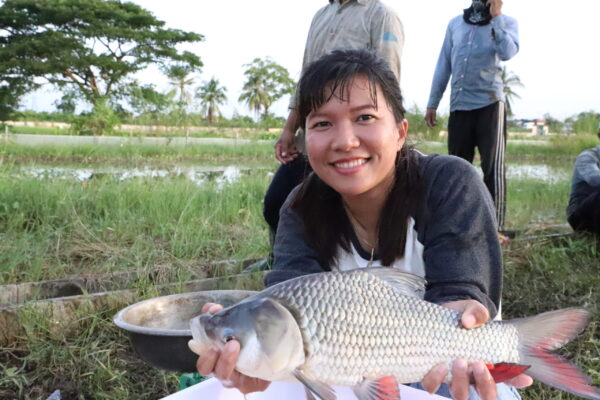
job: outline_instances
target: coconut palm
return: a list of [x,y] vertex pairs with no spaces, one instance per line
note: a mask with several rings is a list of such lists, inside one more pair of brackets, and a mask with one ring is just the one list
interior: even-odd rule
[[219,81],[213,77],[209,82],[204,82],[202,86],[197,89],[196,96],[200,101],[202,109],[201,111],[206,117],[209,124],[212,124],[214,116],[221,114],[218,106],[223,104],[227,100],[226,93],[227,89],[223,86],[219,86]]
[[192,101],[192,95],[189,89],[194,83],[194,78],[189,76],[198,69],[182,64],[180,65],[172,65],[165,69],[165,73],[169,79],[169,84],[173,89],[168,93],[172,98],[177,98],[179,105],[183,108],[190,105]]
[[524,87],[524,86],[519,77],[513,72],[507,70],[506,66],[503,66],[500,76],[502,81],[505,98],[507,114],[509,116],[513,116],[512,107],[512,103],[515,98],[521,98],[514,90],[515,87]]
[[262,109],[263,112],[263,118],[267,116],[271,105],[285,94],[291,94],[294,88],[294,82],[289,76],[287,69],[271,60],[270,58],[263,59],[255,58],[252,63],[243,65],[246,67],[245,73],[247,80],[243,87],[242,92],[239,98],[239,102],[245,102],[250,109],[254,112],[257,120]]

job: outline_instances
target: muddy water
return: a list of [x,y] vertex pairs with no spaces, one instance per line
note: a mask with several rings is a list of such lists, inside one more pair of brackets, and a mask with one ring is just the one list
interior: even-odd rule
[[236,166],[209,167],[203,166],[181,166],[170,168],[145,167],[137,168],[95,167],[84,168],[51,166],[33,166],[14,169],[12,173],[20,176],[38,179],[69,179],[83,182],[91,179],[102,178],[115,179],[121,181],[137,178],[179,178],[183,177],[190,180],[200,186],[209,182],[214,182],[219,185],[234,183],[244,176],[248,176],[252,173],[259,173],[268,174],[270,170],[261,168],[252,168]]
[[[91,167],[87,168],[52,166],[33,166],[12,170],[13,173],[21,176],[42,179],[71,179],[82,181],[98,178],[109,178],[124,181],[135,178],[164,178],[183,177],[201,186],[208,182],[214,182],[219,185],[236,182],[241,178],[255,172],[267,174],[272,170],[265,168],[252,168],[237,166],[179,166],[171,168],[144,167],[138,168]],[[507,167],[507,179],[512,180],[529,179],[552,183],[570,180],[571,170],[563,166],[554,166],[542,164],[532,165],[509,165]]]

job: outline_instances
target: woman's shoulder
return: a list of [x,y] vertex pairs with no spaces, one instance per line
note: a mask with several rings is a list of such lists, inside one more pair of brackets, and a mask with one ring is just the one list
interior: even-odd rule
[[434,177],[456,178],[467,177],[478,174],[474,166],[465,160],[456,156],[435,154],[426,155],[418,153],[417,158],[421,174],[423,178]]

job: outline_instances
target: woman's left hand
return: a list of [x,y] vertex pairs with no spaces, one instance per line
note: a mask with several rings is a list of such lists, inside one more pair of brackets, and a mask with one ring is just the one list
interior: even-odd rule
[[[457,400],[468,400],[472,376],[475,388],[479,395],[484,400],[495,400],[497,396],[496,389],[496,384],[484,362],[478,361],[469,364],[463,359],[456,359],[452,365],[452,379],[449,385],[452,396]],[[462,325],[467,329],[471,329],[484,325],[489,319],[489,312],[482,304],[475,300],[460,300],[441,304],[444,306],[462,312],[461,321]],[[439,364],[433,368],[423,379],[421,383],[426,390],[431,393],[436,392],[448,374],[448,367],[444,364]],[[531,385],[533,381],[532,378],[524,374],[521,374],[505,383],[520,388]]]

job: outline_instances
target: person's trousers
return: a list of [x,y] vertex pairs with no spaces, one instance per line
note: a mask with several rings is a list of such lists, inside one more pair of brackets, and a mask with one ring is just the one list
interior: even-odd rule
[[506,187],[505,164],[504,160],[506,144],[506,116],[504,103],[500,101],[483,108],[465,111],[454,111],[450,113],[448,125],[448,154],[460,157],[472,163],[475,155],[475,148],[477,148],[480,156],[484,182],[490,193],[495,205],[499,231],[503,229],[506,206]]
[[263,215],[272,232],[276,232],[279,219],[279,211],[292,189],[303,181],[303,180],[312,170],[305,156],[301,155],[289,163],[280,165],[271,182],[264,197],[263,211]]
[[584,231],[593,233],[600,236],[600,188],[598,188],[584,199],[573,213],[568,218],[568,222],[575,231]]

